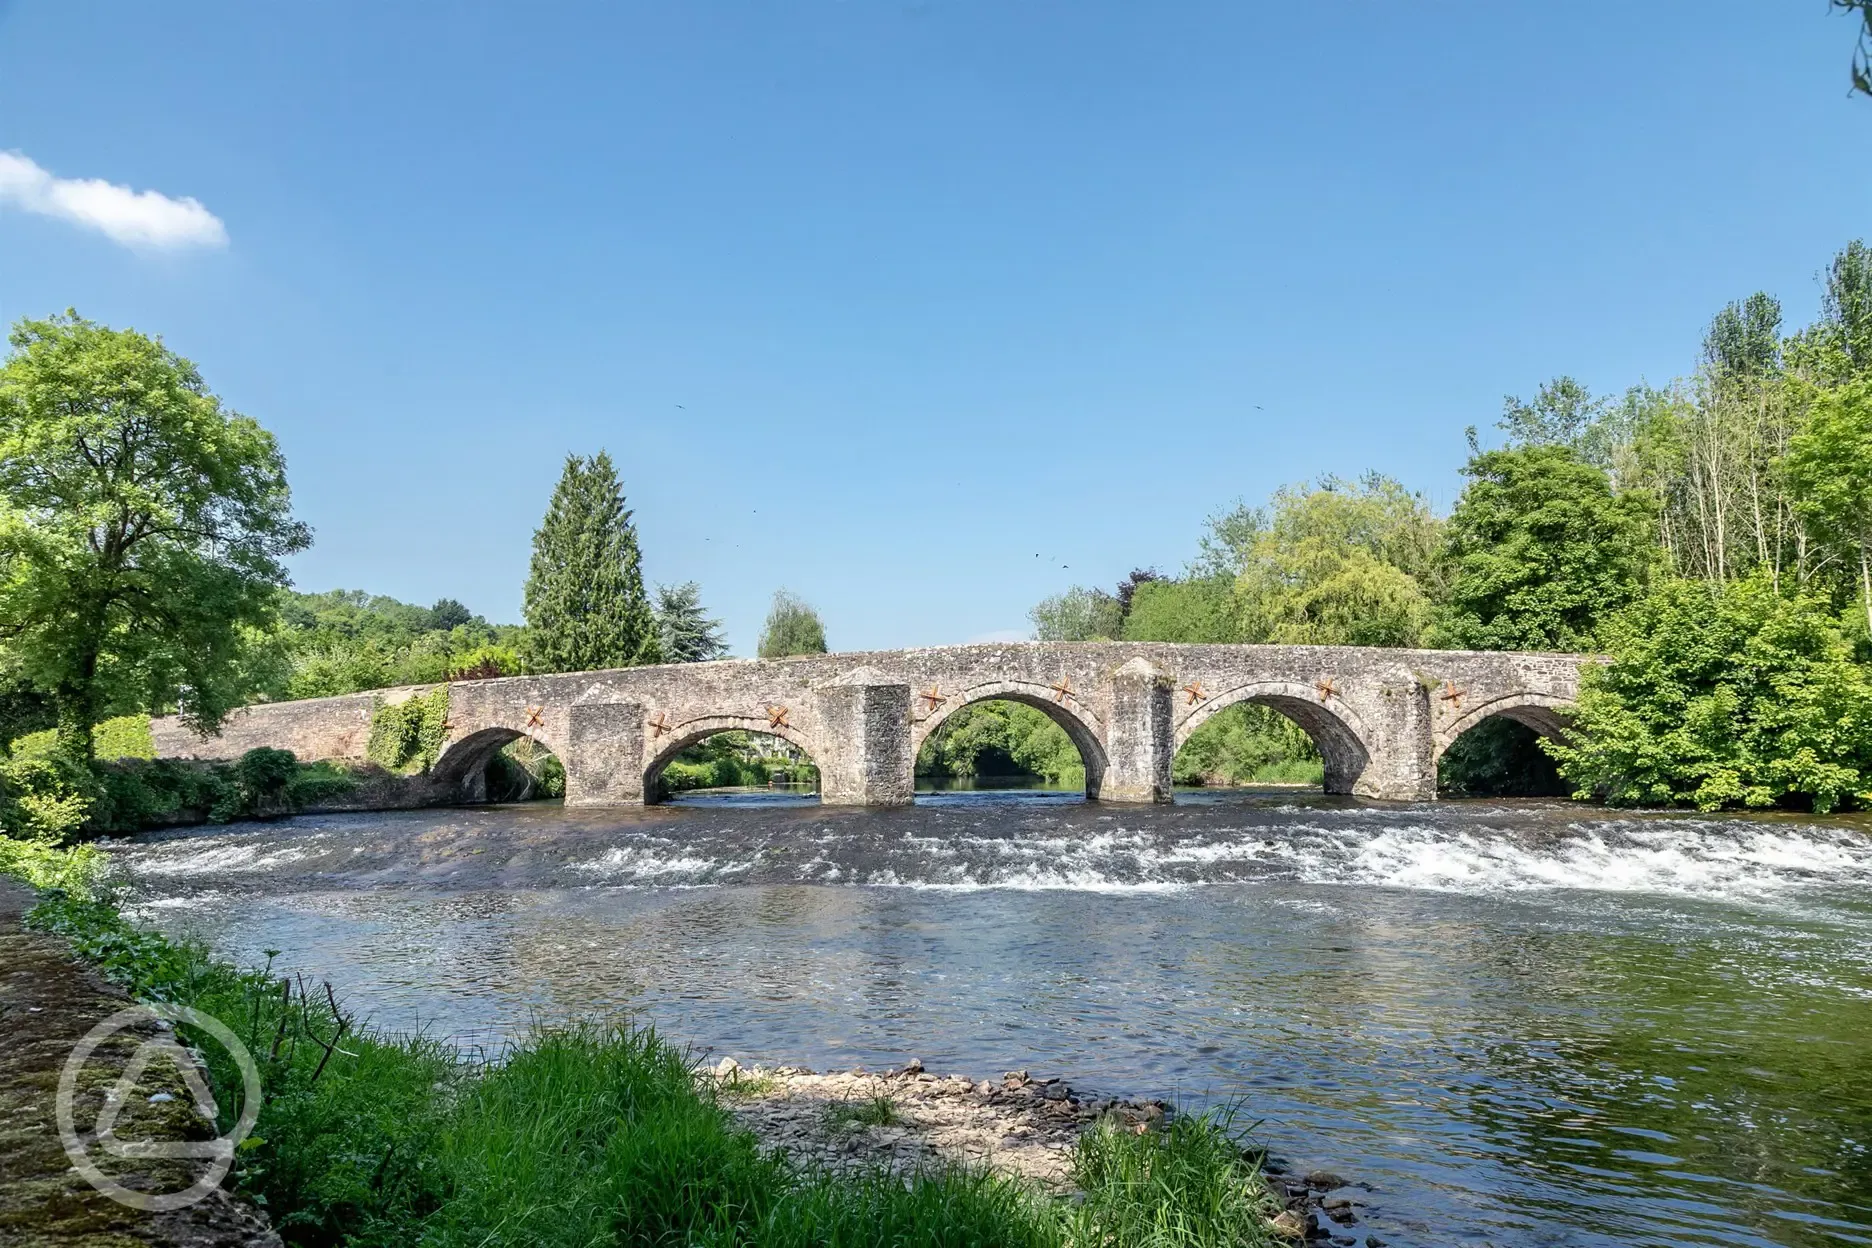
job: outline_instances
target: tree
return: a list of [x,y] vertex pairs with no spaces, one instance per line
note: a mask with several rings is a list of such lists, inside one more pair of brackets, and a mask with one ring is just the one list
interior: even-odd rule
[[1826,275],[1823,303],[1822,333],[1843,357],[1848,375],[1872,375],[1872,250],[1861,240],[1853,240],[1836,255]]
[[706,614],[700,602],[697,582],[689,581],[676,586],[658,586],[656,593],[656,616],[664,661],[679,663],[708,661],[724,657],[729,651],[720,623]]
[[1240,640],[1234,605],[1232,579],[1224,576],[1198,576],[1178,580],[1158,579],[1138,586],[1123,624],[1123,640],[1133,641],[1227,643]]
[[1431,596],[1437,585],[1438,524],[1424,500],[1389,478],[1370,473],[1355,483],[1328,477],[1312,488],[1287,486],[1275,494],[1267,527],[1253,537],[1235,584],[1235,610],[1243,641],[1289,644],[1404,646],[1419,644],[1431,612]]
[[1618,803],[1769,806],[1797,799],[1823,812],[1846,802],[1872,802],[1872,681],[1853,657],[1825,601],[1777,592],[1767,574],[1723,586],[1692,580],[1668,579],[1608,623],[1607,640],[1613,659],[1606,667],[1587,669],[1568,740],[1542,742],[1577,795]]
[[1795,497],[1795,507],[1837,551],[1849,567],[1856,566],[1867,631],[1872,635],[1872,380],[1863,380],[1838,388],[1820,391],[1813,400],[1805,426],[1790,439],[1782,465]]
[[55,703],[61,747],[84,760],[94,756],[92,727],[109,713],[177,705],[190,726],[209,733],[247,693],[243,655],[255,633],[272,622],[276,592],[288,582],[280,559],[309,545],[309,529],[292,518],[284,462],[273,437],[253,420],[225,408],[192,363],[142,333],[113,330],[70,313],[45,320],[21,320],[10,333],[12,353],[0,371],[0,640],[8,666]]
[[1832,7],[1850,14],[1856,14],[1860,18],[1861,27],[1851,70],[1851,81],[1853,90],[1872,97],[1872,0],[1831,0]]
[[1450,581],[1439,611],[1438,639],[1457,648],[1485,649],[1594,650],[1604,616],[1630,603],[1641,591],[1652,557],[1653,505],[1648,495],[1634,491],[1614,492],[1604,471],[1583,462],[1565,446],[1536,445],[1514,450],[1494,450],[1475,455],[1464,469],[1469,481],[1443,531]]
[[1047,598],[1030,610],[1029,617],[1035,626],[1035,639],[1044,642],[1067,642],[1118,639],[1123,633],[1124,611],[1116,598],[1102,590],[1074,587],[1064,593]]
[[591,459],[570,455],[534,540],[530,574],[525,588],[524,611],[529,629],[526,640],[530,666],[542,672],[582,671],[656,663],[662,660],[655,619],[642,580],[637,537],[612,460],[603,450]]
[[823,653],[827,652],[826,634],[822,621],[815,610],[799,597],[783,589],[776,592],[759,641],[757,654],[764,659]]
[[476,617],[465,605],[451,598],[444,598],[439,600],[429,609],[428,628],[433,630],[448,631],[474,622]]

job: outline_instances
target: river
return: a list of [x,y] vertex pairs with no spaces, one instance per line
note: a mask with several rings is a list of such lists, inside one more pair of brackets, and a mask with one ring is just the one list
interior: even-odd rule
[[1191,1106],[1237,1097],[1271,1151],[1297,1168],[1328,1168],[1369,1185],[1358,1243],[1541,1246],[1872,1244],[1872,838],[1852,820],[1621,815],[1556,803],[1477,801],[1395,806],[1288,793],[1183,793],[1173,808],[1092,805],[1059,793],[948,792],[894,812],[826,808],[794,798],[706,797],[643,811],[579,811],[547,805],[300,818],[136,838],[111,847],[139,916],[247,962],[281,949],[277,965],[325,979],[383,1028],[421,1028],[493,1049],[535,1020],[634,1011],[701,1051],[819,1067],[894,1064],[914,1056],[941,1072],[1062,1074],[1086,1092],[1163,1096]]

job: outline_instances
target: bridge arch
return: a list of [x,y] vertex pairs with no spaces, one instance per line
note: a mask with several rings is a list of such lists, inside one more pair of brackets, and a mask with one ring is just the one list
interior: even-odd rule
[[1523,724],[1542,737],[1558,736],[1564,729],[1573,706],[1573,700],[1534,691],[1518,690],[1472,707],[1437,732],[1433,746],[1433,757],[1440,759],[1457,738],[1489,718],[1499,715]]
[[448,740],[430,768],[430,777],[439,784],[457,790],[465,801],[485,801],[487,767],[497,753],[517,739],[528,738],[564,762],[566,755],[559,745],[535,726],[522,729],[496,723]]
[[[1103,727],[1098,717],[1072,690],[1026,681],[1002,679],[978,684],[950,694],[931,686],[943,698],[926,716],[913,722],[910,747],[913,760],[948,718],[968,705],[990,701],[1010,701],[1038,709],[1065,732],[1077,750],[1085,771],[1087,798],[1097,798],[1109,761],[1103,741]],[[913,709],[930,705],[923,690],[912,690]]]
[[1269,706],[1297,724],[1312,740],[1324,763],[1324,790],[1329,793],[1351,793],[1370,761],[1375,738],[1356,712],[1341,699],[1329,699],[1314,687],[1284,680],[1252,681],[1213,693],[1189,710],[1177,724],[1172,749],[1180,749],[1204,722],[1228,707],[1246,702]]
[[670,726],[666,743],[662,743],[643,771],[643,792],[646,803],[657,801],[658,780],[665,768],[684,750],[720,733],[732,731],[741,731],[780,738],[799,749],[818,766],[821,762],[817,743],[807,734],[786,723],[774,724],[767,716],[715,715],[695,718]]

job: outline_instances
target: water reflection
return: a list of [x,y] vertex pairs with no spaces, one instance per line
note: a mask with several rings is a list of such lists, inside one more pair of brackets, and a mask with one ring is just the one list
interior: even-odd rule
[[118,861],[150,917],[248,959],[281,947],[286,967],[330,978],[381,1023],[492,1042],[540,1017],[639,1011],[672,1035],[734,1055],[824,1065],[923,1060],[978,1075],[1028,1066],[1107,1091],[1198,1099],[1243,1095],[1278,1153],[1359,1176],[1377,1188],[1361,1230],[1396,1245],[1466,1243],[1545,1245],[1872,1243],[1872,842],[1849,824],[1669,817],[1608,819],[1538,802],[1373,807],[1342,799],[1211,795],[1172,810],[1122,810],[1050,794],[1007,795],[946,793],[908,810],[865,813],[756,798],[630,813],[516,809],[319,818],[157,838],[117,847]]

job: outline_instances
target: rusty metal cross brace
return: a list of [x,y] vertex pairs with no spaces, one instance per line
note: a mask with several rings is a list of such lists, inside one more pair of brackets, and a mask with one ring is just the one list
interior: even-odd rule
[[1332,679],[1329,677],[1324,680],[1316,683],[1316,688],[1323,700],[1328,699],[1336,695],[1338,691]]
[[1065,696],[1072,692],[1068,676],[1062,675],[1059,681],[1051,687],[1054,695],[1054,702],[1062,703]]
[[1452,703],[1454,709],[1460,709],[1462,698],[1467,691],[1458,688],[1450,681],[1446,680],[1444,692],[1439,695],[1440,700]]
[[941,695],[937,684],[932,684],[928,689],[920,694],[919,698],[927,703],[926,714],[933,714],[937,707],[948,700],[946,696]]
[[790,727],[787,721],[788,708],[784,706],[767,706],[766,712],[771,728]]
[[1198,680],[1185,685],[1182,689],[1188,696],[1186,705],[1193,705],[1198,702],[1206,699],[1207,695],[1203,690],[1202,683]]
[[528,727],[542,727],[544,706],[527,706],[526,711],[526,722]]
[[648,721],[648,725],[652,730],[654,739],[669,732],[670,728],[666,720],[665,713],[659,710],[654,718]]

